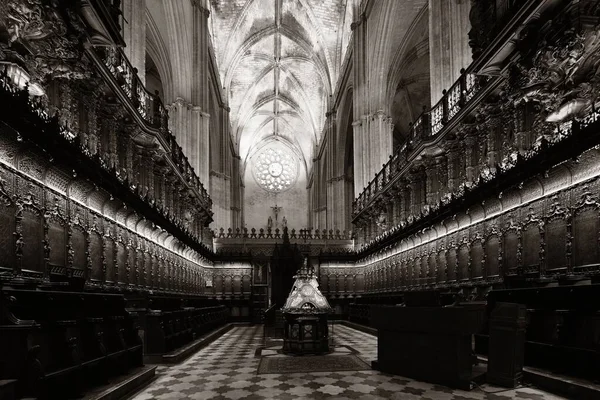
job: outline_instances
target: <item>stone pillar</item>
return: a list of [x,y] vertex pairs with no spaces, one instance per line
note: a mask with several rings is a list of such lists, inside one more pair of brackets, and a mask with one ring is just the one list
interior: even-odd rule
[[123,14],[123,37],[126,44],[124,52],[134,68],[138,69],[138,76],[145,85],[145,67],[146,45],[146,37],[145,14],[146,7],[145,0],[124,0],[122,4]]
[[393,127],[392,118],[381,111],[377,111],[370,119],[367,144],[370,151],[370,158],[368,176],[372,179],[382,168],[389,160],[391,155],[393,155]]
[[469,13],[470,9],[470,0],[429,0],[429,30],[431,93],[431,106],[435,105],[441,98],[443,90],[448,90],[460,76],[460,70],[469,66],[472,60],[472,53],[469,44],[468,33],[470,29]]
[[354,143],[353,149],[354,155],[354,198],[358,197],[368,185],[369,181],[373,178],[368,175],[368,166],[370,159],[370,154],[366,149],[370,148],[366,146],[368,142],[365,134],[367,121],[367,118],[362,118],[351,123],[353,127]]
[[243,229],[242,222],[242,206],[241,199],[243,198],[242,191],[241,183],[240,170],[241,158],[233,153],[231,180],[231,212],[232,228],[234,229],[238,228]]
[[210,120],[209,107],[209,52],[208,43],[209,39],[208,20],[210,13],[205,0],[192,0],[193,8],[193,62],[192,103],[195,105],[192,109],[192,119],[191,134],[194,142],[193,151],[195,156],[194,161],[196,172],[202,182],[208,182],[210,165],[209,160],[209,125]]
[[[336,111],[331,111],[326,114],[327,119],[325,123],[326,137],[327,142],[326,147],[327,151],[326,156],[327,169],[326,184],[326,201],[331,201],[332,204],[338,204],[342,205],[343,200],[340,196],[340,182],[338,178],[339,173],[338,164],[339,166],[338,153],[336,146]],[[340,220],[340,210],[337,210],[337,206],[327,210],[326,217],[326,225],[327,229],[341,229],[339,224]]]
[[353,93],[353,114],[356,119],[352,124],[353,128],[354,144],[354,197],[357,197],[366,187],[369,181],[373,176],[369,172],[368,166],[370,162],[370,147],[367,135],[368,133],[368,110],[366,104],[369,97],[368,91],[367,78],[368,74],[367,65],[368,45],[367,41],[368,35],[366,15],[362,11],[361,7],[358,1],[352,2],[355,19],[351,24],[351,28],[353,32],[353,62],[354,84],[355,90]]

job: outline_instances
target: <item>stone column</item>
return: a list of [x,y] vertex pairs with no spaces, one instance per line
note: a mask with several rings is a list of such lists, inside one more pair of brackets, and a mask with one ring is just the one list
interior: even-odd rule
[[232,228],[234,229],[238,228],[243,229],[242,222],[242,208],[241,199],[243,198],[242,193],[241,181],[240,172],[240,168],[241,158],[233,153],[232,158],[232,171],[231,178],[232,176],[231,185],[231,210]]
[[352,122],[353,130],[353,138],[354,144],[353,148],[354,168],[354,196],[356,199],[367,186],[369,179],[366,173],[366,165],[368,162],[369,157],[363,150],[365,147],[363,131],[364,131],[364,120],[360,119]]
[[123,14],[123,37],[126,44],[124,52],[134,68],[138,69],[138,76],[145,85],[145,67],[146,45],[146,37],[145,14],[146,7],[145,0],[124,0],[122,4]]
[[367,144],[370,151],[370,158],[368,176],[372,179],[382,168],[389,160],[391,155],[393,155],[393,126],[392,119],[383,112],[381,111],[376,111],[371,118],[367,135],[368,139]]
[[[338,180],[339,171],[338,150],[336,147],[336,111],[334,110],[326,113],[327,120],[325,124],[327,145],[326,146],[327,151],[326,155],[327,171],[326,181],[327,185],[326,192],[326,201],[331,201],[331,204],[338,204],[342,205],[343,200],[340,196],[340,183],[344,184]],[[340,211],[337,207],[333,207],[327,210],[326,217],[326,225],[327,229],[340,229]]]
[[188,156],[201,182],[209,182],[210,163],[209,156],[210,152],[209,143],[209,129],[211,116],[209,112],[209,57],[209,50],[208,43],[209,39],[208,20],[210,14],[206,0],[192,0],[193,8],[193,60],[192,64],[193,72],[192,93],[192,120],[190,132],[192,140],[192,157]]
[[353,128],[354,142],[354,197],[357,197],[364,189],[373,176],[369,171],[370,157],[370,144],[368,138],[368,112],[367,103],[369,98],[367,77],[368,73],[367,66],[368,48],[367,37],[368,39],[367,18],[364,14],[358,1],[352,2],[355,19],[351,24],[351,28],[353,32],[353,62],[354,84],[355,90],[353,93],[353,114],[356,119],[352,124]]
[[469,66],[472,60],[472,53],[469,44],[468,33],[470,29],[469,13],[470,9],[470,0],[429,0],[429,30],[431,93],[431,106],[435,105],[441,98],[443,90],[448,90],[460,76],[460,70]]

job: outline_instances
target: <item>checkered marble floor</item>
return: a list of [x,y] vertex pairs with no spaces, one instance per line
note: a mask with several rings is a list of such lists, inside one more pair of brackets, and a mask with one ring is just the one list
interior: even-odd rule
[[[301,399],[372,399],[433,400],[437,399],[446,400],[486,399],[495,400],[522,399],[544,400],[561,398],[530,387],[507,390],[486,385],[468,392],[417,381],[403,377],[390,375],[371,370],[365,371],[321,372],[285,374],[257,374],[259,359],[255,351],[264,344],[263,331],[261,326],[236,327],[179,365],[157,368],[157,379],[141,392],[133,396],[133,400],[157,399],[161,400],[214,399],[224,400]],[[364,361],[369,362],[376,358],[377,339],[373,336],[342,325],[336,325],[333,332],[335,345],[350,346]]]

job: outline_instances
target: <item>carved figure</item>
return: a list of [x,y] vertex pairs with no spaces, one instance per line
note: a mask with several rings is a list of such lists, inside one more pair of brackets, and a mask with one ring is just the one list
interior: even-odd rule
[[273,225],[273,221],[271,216],[269,216],[267,224],[268,229],[271,229]]
[[282,227],[285,228],[287,227],[287,220],[285,216],[284,216],[282,220]]

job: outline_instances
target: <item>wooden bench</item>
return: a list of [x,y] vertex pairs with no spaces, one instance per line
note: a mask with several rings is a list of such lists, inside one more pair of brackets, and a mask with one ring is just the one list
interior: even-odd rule
[[143,364],[142,346],[134,316],[125,310],[125,302],[122,295],[9,289],[1,289],[0,294],[0,334],[3,339],[0,343],[4,355],[0,364],[0,379],[17,379],[17,396],[34,396],[40,398],[66,398],[84,393],[91,386],[104,382],[112,375],[124,373]]
[[[512,289],[491,291],[488,296],[488,311],[493,309],[498,302],[504,302],[522,304],[527,308],[527,325],[525,349],[525,365],[541,368],[568,375],[593,380],[600,380],[600,285],[571,285],[552,287]],[[487,333],[485,330],[478,340],[480,342],[485,341]],[[477,347],[486,353],[485,345]]]
[[228,311],[225,306],[199,307],[186,307],[176,310],[152,310],[146,315],[145,338],[146,354],[151,355],[159,355],[171,352],[186,345],[206,333],[222,325],[227,321]]

